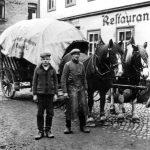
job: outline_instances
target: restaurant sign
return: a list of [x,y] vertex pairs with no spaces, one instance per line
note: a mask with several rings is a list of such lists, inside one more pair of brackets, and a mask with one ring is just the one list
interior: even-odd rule
[[119,24],[132,23],[136,22],[149,21],[150,17],[149,19],[149,13],[145,12],[147,13],[143,13],[128,15],[123,15],[120,13],[115,14],[113,17],[111,17],[108,15],[102,15],[103,21],[103,26],[110,25]]

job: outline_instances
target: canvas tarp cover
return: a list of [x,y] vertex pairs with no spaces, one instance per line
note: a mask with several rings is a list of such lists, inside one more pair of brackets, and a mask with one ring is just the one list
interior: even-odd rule
[[23,52],[23,58],[36,65],[40,64],[40,54],[44,52],[50,52],[51,54],[51,63],[54,68],[58,71],[58,68],[62,57],[65,52],[66,48],[74,41],[81,40],[85,40],[85,38],[79,30],[69,23],[62,21],[54,20],[56,19],[44,18],[46,19],[42,19],[24,20],[19,22],[13,25],[8,28],[1,34],[0,39],[0,44],[2,47],[2,53],[10,57],[19,57],[18,53],[21,49]]

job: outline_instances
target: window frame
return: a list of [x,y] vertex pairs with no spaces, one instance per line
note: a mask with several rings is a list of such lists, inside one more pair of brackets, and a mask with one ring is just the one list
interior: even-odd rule
[[[88,54],[89,55],[91,55],[95,53],[95,49],[94,45],[96,44],[97,45],[98,44],[101,33],[101,29],[95,29],[93,30],[87,30],[87,39],[89,43]],[[91,34],[96,35],[97,33],[98,37],[98,39],[99,40],[95,41],[96,40],[90,41],[90,35],[93,35]],[[92,43],[92,49],[90,52],[90,46]],[[94,39],[94,36],[93,37]]]
[[119,37],[119,33],[122,32],[127,33],[125,32],[131,31],[131,35],[130,39],[127,40],[126,38],[126,34],[124,34],[125,36],[124,35],[125,40],[123,40],[123,44],[125,46],[123,46],[125,51],[126,47],[126,42],[127,44],[133,35],[134,38],[135,34],[135,26],[123,26],[125,27],[120,27],[116,28],[116,41],[117,43],[120,42]]
[[[1,20],[5,19],[5,0],[0,0],[0,4],[2,7],[3,8],[2,13],[2,17],[0,17],[0,21]],[[2,5],[2,3],[3,3],[3,4]]]
[[72,0],[72,3],[67,4],[67,0],[65,0],[65,6],[66,8],[69,7],[76,5],[76,0]]
[[[47,10],[48,12],[53,11],[57,10],[56,9],[56,0],[51,0],[47,0]],[[54,6],[51,8],[49,8],[50,1],[52,4],[52,1],[54,2]]]
[[[36,19],[37,17],[37,7],[38,7],[36,3],[28,3],[28,21],[29,19],[29,10],[34,10],[36,15]],[[31,19],[33,19],[32,17]]]

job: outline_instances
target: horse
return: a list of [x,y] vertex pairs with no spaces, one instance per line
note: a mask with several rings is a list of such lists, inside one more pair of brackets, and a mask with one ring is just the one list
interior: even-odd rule
[[122,46],[123,44],[122,42],[118,43],[114,43],[111,38],[108,44],[105,44],[101,42],[99,42],[103,44],[99,44],[96,49],[94,54],[92,55],[85,61],[83,63],[85,67],[86,79],[87,79],[88,89],[87,94],[88,92],[88,101],[89,113],[87,121],[93,121],[92,111],[94,102],[93,96],[95,91],[98,91],[100,95],[100,112],[99,114],[100,118],[98,118],[102,121],[105,121],[106,118],[105,113],[104,106],[105,108],[105,103],[106,99],[105,98],[108,91],[111,87],[113,83],[115,76],[118,76],[122,74],[123,73],[122,66],[122,59],[121,59],[124,53]]
[[[142,78],[143,81],[147,81],[146,80],[149,75],[148,65],[148,55],[145,49],[146,48],[145,46],[137,45],[134,44],[134,40],[130,40],[133,42],[129,42],[126,49],[124,54],[123,69],[124,70],[122,76],[117,79],[116,83],[118,84],[125,85],[129,85],[129,87],[122,87],[124,88],[119,87],[118,90],[114,89],[112,93],[113,93],[114,97],[112,95],[111,98],[111,103],[113,106],[114,100],[115,99],[116,99],[115,101],[119,102],[119,112],[118,119],[120,120],[124,119],[125,108],[124,108],[123,104],[126,103],[131,102],[132,106],[131,117],[133,122],[140,122],[139,117],[136,112],[135,109],[135,105],[138,101],[139,103],[140,98],[138,98],[139,90],[136,86],[139,86]],[[114,107],[112,107],[112,110],[116,108]],[[116,111],[111,111],[114,112]],[[130,87],[130,91],[129,89]]]

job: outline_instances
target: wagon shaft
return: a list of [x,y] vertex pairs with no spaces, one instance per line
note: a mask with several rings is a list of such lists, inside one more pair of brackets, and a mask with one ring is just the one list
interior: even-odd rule
[[115,88],[119,88],[130,89],[135,89],[144,90],[148,88],[147,86],[138,86],[130,85],[116,84],[111,85]]

